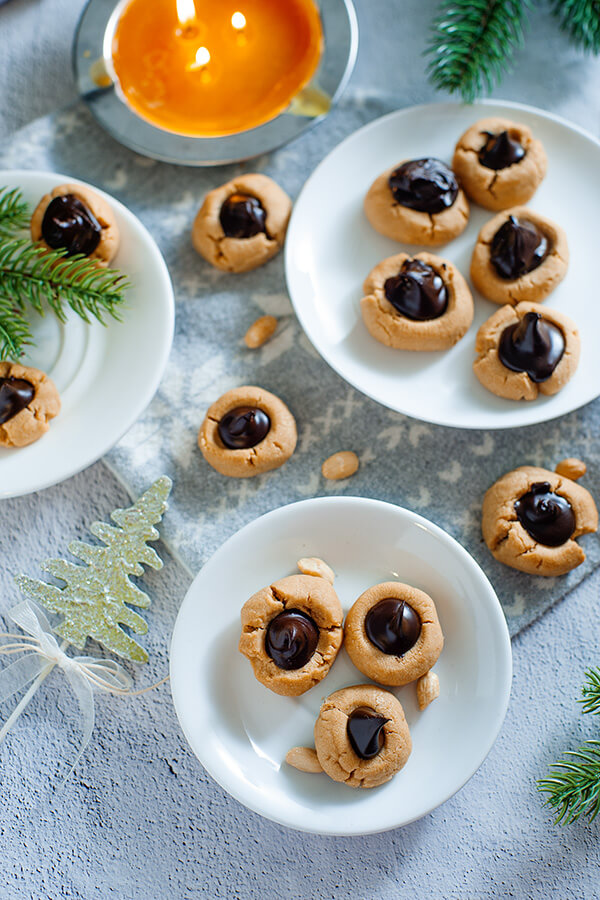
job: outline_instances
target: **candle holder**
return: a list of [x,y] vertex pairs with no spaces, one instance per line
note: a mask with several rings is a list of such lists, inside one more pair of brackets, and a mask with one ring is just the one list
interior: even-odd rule
[[247,130],[216,137],[182,135],[162,128],[141,117],[122,96],[113,67],[112,40],[119,18],[129,0],[89,0],[76,29],[73,46],[73,67],[78,92],[96,119],[116,140],[140,154],[171,163],[193,166],[208,166],[241,161],[269,152],[295,138],[324,118],[343,91],[353,70],[358,48],[358,25],[352,0],[322,0],[318,2],[323,32],[323,50],[315,75],[288,108],[263,124]]

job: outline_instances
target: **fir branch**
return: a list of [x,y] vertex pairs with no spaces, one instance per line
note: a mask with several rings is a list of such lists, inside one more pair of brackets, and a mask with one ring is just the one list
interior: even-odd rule
[[[587,816],[591,822],[600,811],[600,741],[591,739],[586,741],[575,751],[566,751],[561,759],[550,767],[550,777],[537,781],[537,787],[540,792],[548,794],[544,804],[556,810],[555,824],[569,824],[575,821],[581,816]],[[590,668],[585,674],[587,679],[582,688],[582,696],[579,701],[583,706],[583,713],[600,714],[600,668]]]
[[11,189],[6,187],[0,187],[0,239],[9,237],[19,230],[28,226],[29,214],[27,205],[23,200],[21,192],[18,188]]
[[433,22],[431,39],[425,52],[430,58],[427,71],[431,82],[436,88],[460,93],[465,101],[472,102],[476,96],[485,91],[490,92],[510,64],[515,50],[523,44],[523,32],[530,0],[442,0],[440,11]]
[[555,17],[558,21],[562,30],[569,36],[572,42],[580,46],[585,50],[596,54],[600,52],[600,0],[552,0],[552,10]]
[[600,740],[587,740],[577,751],[566,751],[562,759],[550,766],[550,776],[537,782],[538,791],[548,794],[545,805],[552,807],[556,812],[555,824],[569,824],[575,821],[582,815],[587,816],[591,822],[600,810]]
[[582,696],[579,701],[583,704],[583,713],[600,714],[600,669],[596,668],[591,668],[585,673],[587,681],[582,688]]
[[0,242],[0,294],[11,298],[22,311],[29,305],[43,315],[44,304],[48,304],[55,315],[64,322],[66,317],[65,306],[69,307],[89,324],[92,317],[104,324],[107,315],[119,320],[119,308],[124,302],[124,292],[129,286],[124,276],[116,270],[100,267],[92,260],[80,255],[68,257],[61,251],[50,251],[32,244],[26,239],[15,239]]
[[25,346],[33,343],[32,335],[27,320],[19,309],[15,308],[14,301],[0,295],[0,360],[16,360],[22,355]]

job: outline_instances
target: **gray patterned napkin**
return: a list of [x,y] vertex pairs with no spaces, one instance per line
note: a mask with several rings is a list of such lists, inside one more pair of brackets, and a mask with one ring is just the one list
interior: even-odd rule
[[[482,495],[494,479],[513,467],[526,463],[551,466],[566,456],[581,456],[591,467],[584,484],[600,498],[600,405],[592,404],[557,421],[518,430],[496,432],[464,431],[425,424],[386,410],[348,386],[316,354],[296,321],[286,292],[282,254],[265,267],[240,277],[219,273],[197,256],[190,243],[191,223],[204,193],[244,168],[232,166],[202,170],[170,166],[139,157],[107,137],[81,105],[39,120],[16,133],[0,151],[0,165],[5,168],[35,168],[62,172],[98,185],[125,203],[147,225],[164,254],[173,279],[177,304],[176,338],[167,371],[153,403],[106,460],[136,495],[163,472],[174,479],[174,491],[162,534],[194,573],[220,544],[243,525],[276,506],[313,496],[339,494],[367,496],[390,501],[421,513],[455,536],[480,563],[499,595],[513,634],[538,617],[600,563],[600,540],[594,535],[581,539],[588,560],[566,577],[545,579],[520,574],[495,562],[483,544],[479,526]],[[245,383],[261,385],[281,396],[294,412],[299,426],[298,449],[288,464],[279,471],[245,481],[223,478],[207,466],[196,447],[197,430],[208,405],[226,389]],[[284,149],[250,163],[249,168],[272,175],[294,198],[313,168],[340,140],[367,122],[395,108],[393,102],[357,92],[348,95],[321,125]],[[359,473],[347,482],[326,482],[319,473],[322,460],[339,449],[354,449],[362,459]],[[249,325],[261,314],[272,314],[282,319],[275,337],[258,351],[247,351],[241,339]]]

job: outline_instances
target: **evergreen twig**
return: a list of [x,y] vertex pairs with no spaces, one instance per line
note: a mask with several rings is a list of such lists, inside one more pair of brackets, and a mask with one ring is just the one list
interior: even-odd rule
[[[544,804],[556,810],[555,824],[569,824],[575,821],[581,816],[586,816],[591,822],[600,811],[600,741],[591,739],[586,741],[576,751],[566,751],[560,759],[550,767],[550,776],[537,782],[538,791],[548,794]],[[583,713],[600,714],[600,669],[594,668],[586,672],[587,680],[582,689]]]
[[28,208],[22,197],[21,193],[18,188],[10,189],[3,186],[0,190],[0,238],[8,237],[18,230],[27,226],[29,218]]
[[594,53],[600,53],[600,0],[552,0],[552,6],[553,14],[560,24],[561,29],[568,34],[572,41],[587,51]]
[[0,360],[13,359],[18,359],[22,354],[26,345],[30,345],[33,341],[29,325],[25,317],[20,310],[15,308],[14,301],[0,295]]
[[515,49],[523,44],[523,31],[530,4],[529,0],[442,0],[439,12],[433,22],[431,39],[425,53],[430,57],[428,69],[430,80],[436,88],[460,93],[466,102],[471,102],[479,93],[491,91],[511,63]]

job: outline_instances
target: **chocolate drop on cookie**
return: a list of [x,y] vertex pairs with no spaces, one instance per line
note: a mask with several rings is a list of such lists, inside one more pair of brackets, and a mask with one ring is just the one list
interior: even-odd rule
[[260,443],[267,435],[271,426],[270,418],[262,409],[248,406],[242,406],[235,408],[224,415],[219,422],[217,428],[222,442],[228,449],[249,449]]
[[537,312],[529,312],[519,322],[505,328],[501,335],[498,347],[498,356],[503,365],[512,371],[525,372],[535,384],[545,381],[552,375],[564,353],[565,347],[564,335],[560,329]]
[[519,498],[514,505],[518,520],[534,540],[543,545],[554,547],[564,544],[571,536],[575,529],[575,516],[572,508],[567,499],[553,492],[548,482],[532,484],[530,490]]
[[425,321],[440,317],[446,310],[448,303],[448,292],[440,275],[429,265],[420,260],[414,259],[404,260],[398,275],[387,279],[384,285],[385,296],[398,312],[412,320]]
[[415,210],[435,214],[453,205],[458,193],[458,184],[453,171],[443,161],[433,158],[424,158],[405,162],[393,171],[389,177],[389,185],[395,200],[401,205]]
[[65,249],[67,257],[77,254],[91,255],[98,246],[101,235],[101,225],[88,207],[73,194],[66,194],[52,199],[47,208],[42,221],[42,235],[47,245],[53,249]]
[[549,250],[548,241],[544,234],[531,221],[521,220],[511,215],[495,234],[492,240],[490,250],[491,254],[490,259],[499,276],[508,280],[514,280],[537,268],[544,260]]
[[0,425],[2,425],[14,417],[29,405],[33,399],[35,394],[35,387],[29,382],[23,379],[11,377],[5,378],[0,378]]
[[242,239],[251,237],[257,234],[266,232],[266,213],[261,203],[256,197],[243,193],[233,193],[222,205],[219,218],[222,229],[227,237]]
[[265,648],[267,653],[280,669],[293,670],[301,668],[310,660],[316,649],[319,639],[319,628],[313,619],[305,613],[297,609],[286,609],[270,621],[265,639]]
[[365,630],[368,638],[379,650],[389,655],[401,656],[413,647],[418,640],[421,630],[421,622],[420,618],[413,608],[403,600],[388,598],[380,601],[371,608],[365,617]]
[[390,719],[378,715],[376,711],[369,707],[356,707],[348,717],[347,728],[347,734],[351,745],[355,753],[362,759],[368,760],[378,755],[385,743],[385,737],[384,726]]
[[522,160],[527,153],[519,141],[510,137],[508,131],[504,130],[498,134],[487,132],[482,132],[486,137],[486,141],[479,153],[479,161],[485,167],[494,170],[504,169]]

